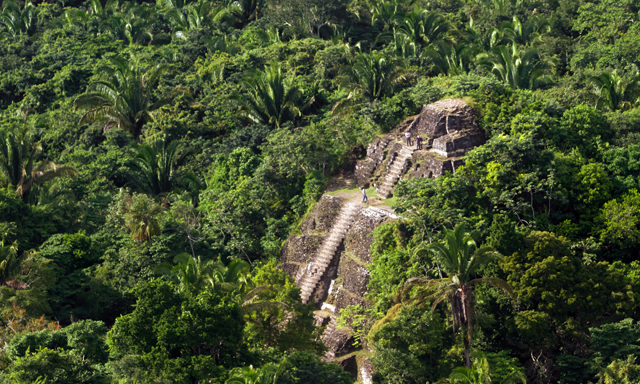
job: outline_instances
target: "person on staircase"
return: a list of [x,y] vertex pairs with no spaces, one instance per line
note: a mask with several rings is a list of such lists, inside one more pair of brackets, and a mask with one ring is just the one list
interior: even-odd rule
[[418,135],[415,140],[416,142],[416,148],[417,150],[421,150],[422,148],[422,139],[420,135]]
[[367,197],[365,188],[363,186],[362,190],[363,196],[362,204],[363,203],[367,202],[368,204],[368,197]]
[[405,134],[406,141],[406,145],[409,146],[411,145],[411,132],[409,131],[408,130]]

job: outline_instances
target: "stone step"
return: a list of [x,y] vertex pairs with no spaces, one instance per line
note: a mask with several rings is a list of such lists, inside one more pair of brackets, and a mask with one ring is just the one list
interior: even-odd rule
[[334,258],[339,246],[345,235],[355,214],[359,208],[353,204],[346,204],[342,209],[335,223],[330,230],[330,234],[323,243],[313,260],[314,266],[313,273],[305,275],[301,280],[300,285],[302,289],[301,298],[305,304],[310,298],[328,267]]
[[318,259],[319,265],[319,267],[325,267],[325,268],[329,265],[333,258],[333,256],[329,256],[325,257],[322,257]]
[[393,173],[389,173],[388,172],[387,177],[391,179],[390,180],[394,177],[395,177],[399,176],[400,172],[391,172]]
[[306,290],[313,289],[316,287],[317,283],[317,279],[315,278],[309,280],[300,288],[304,288]]
[[387,172],[387,177],[392,176],[399,175],[401,173],[400,170],[391,170],[388,174]]

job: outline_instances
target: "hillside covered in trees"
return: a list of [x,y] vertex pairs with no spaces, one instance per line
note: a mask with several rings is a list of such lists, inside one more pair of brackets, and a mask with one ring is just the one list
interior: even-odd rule
[[371,142],[429,103],[448,98],[462,99],[473,109],[487,142],[465,154],[465,164],[441,177],[400,180],[390,204],[400,217],[374,230],[366,308],[354,306],[343,312],[338,322],[355,334],[374,367],[373,383],[640,383],[640,85],[640,4],[634,0],[165,0],[155,2],[112,0],[63,0],[44,2],[4,0],[0,13],[0,383],[352,383],[357,380],[335,363],[326,362],[312,304],[302,304],[299,287],[277,264],[286,237],[296,232],[333,177],[350,173]]

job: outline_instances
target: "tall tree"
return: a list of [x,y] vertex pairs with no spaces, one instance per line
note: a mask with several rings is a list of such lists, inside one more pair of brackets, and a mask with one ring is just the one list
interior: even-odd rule
[[626,110],[632,108],[640,103],[640,76],[636,75],[626,78],[619,75],[615,69],[610,73],[603,73],[598,76],[591,77],[590,80],[596,89],[598,96],[596,108],[606,108],[613,111],[618,110]]
[[484,354],[480,352],[476,352],[473,357],[473,365],[471,368],[463,367],[458,367],[453,370],[446,382],[453,384],[490,384],[494,382],[501,384],[526,384],[526,377],[522,371],[518,370],[507,373],[500,381],[492,380],[491,368],[488,360]]
[[278,367],[275,363],[268,363],[260,368],[256,369],[253,366],[234,368],[229,373],[230,378],[224,384],[276,384]]
[[7,282],[16,274],[20,267],[22,257],[18,256],[18,245],[17,240],[10,244],[6,242],[4,233],[0,242],[0,286],[7,285]]
[[134,177],[136,183],[147,193],[154,195],[170,192],[175,181],[175,174],[174,174],[176,163],[179,159],[179,155],[180,150],[178,141],[169,141],[165,138],[155,140],[150,144],[146,144],[138,145],[134,147],[137,153],[134,159],[135,168],[138,172]]
[[460,75],[468,72],[473,52],[469,45],[462,43],[453,46],[443,41],[439,41],[424,51],[425,56],[429,58],[434,70],[439,73],[447,75]]
[[157,86],[161,75],[166,68],[160,64],[156,65],[143,72],[142,68],[133,60],[127,60],[121,56],[111,60],[111,66],[103,66],[97,69],[99,80],[92,84],[86,93],[79,96],[75,101],[75,107],[85,111],[80,123],[86,123],[99,121],[104,123],[104,131],[108,130],[114,127],[120,128],[132,134],[138,143],[145,125],[154,119],[154,115],[164,106],[171,103],[176,96],[186,93],[183,88],[176,88],[158,98],[154,98],[153,91]]
[[349,92],[348,96],[334,105],[333,111],[339,111],[352,104],[366,100],[380,99],[385,96],[389,96],[393,94],[398,84],[407,79],[407,73],[403,67],[404,63],[395,57],[391,57],[379,52],[375,51],[369,54],[363,53],[359,53],[356,57],[354,64],[346,69],[341,78],[341,87],[347,89]]
[[257,124],[269,124],[279,128],[284,123],[300,115],[299,105],[303,90],[293,85],[291,79],[286,79],[283,73],[281,65],[275,61],[265,67],[263,71],[250,71],[241,84],[245,92],[241,95],[237,95],[233,98],[240,103],[242,116]]
[[193,257],[185,253],[181,253],[174,258],[175,265],[163,264],[157,267],[156,271],[168,277],[179,285],[183,289],[193,290],[196,292],[200,291],[207,287],[224,291],[239,293],[243,291],[247,288],[253,287],[250,276],[250,267],[249,263],[239,259],[234,260],[227,266],[218,261],[211,260],[207,261],[202,260],[200,256]]
[[421,50],[437,41],[447,39],[452,26],[443,16],[436,12],[419,9],[405,15],[395,29],[395,33],[406,37],[420,50]]
[[22,10],[16,1],[4,1],[0,15],[0,35],[15,37],[21,35],[30,34],[34,31],[37,19],[37,12],[35,7],[31,1],[26,1]]
[[0,131],[0,171],[9,184],[15,188],[18,194],[22,197],[23,201],[28,202],[29,197],[34,185],[40,184],[63,176],[71,176],[77,174],[75,168],[68,166],[57,166],[55,163],[45,160],[36,165],[36,158],[42,151],[36,130],[26,125],[16,126],[9,129]]
[[[454,331],[465,324],[467,333],[463,337],[465,352],[465,363],[467,368],[471,368],[470,352],[474,313],[474,294],[475,286],[482,284],[489,284],[502,289],[512,297],[513,291],[509,284],[500,278],[490,277],[474,277],[482,267],[494,261],[501,260],[502,256],[490,247],[486,246],[478,247],[473,239],[465,230],[465,226],[461,223],[452,230],[444,229],[444,241],[440,243],[431,243],[424,248],[433,254],[437,268],[448,276],[437,279],[421,278],[411,278],[405,283],[403,291],[404,302],[423,304],[430,303],[433,311],[439,303],[446,300],[450,303],[453,320]],[[414,293],[413,288],[418,288]]]
[[262,14],[264,4],[264,0],[226,0],[227,5],[231,11],[237,15],[241,21],[241,24],[244,25],[248,24],[249,22],[257,20]]
[[124,225],[130,232],[133,239],[138,242],[146,241],[150,244],[153,237],[161,234],[161,228],[157,217],[162,211],[162,207],[155,203],[153,200],[142,194],[136,194],[132,196],[126,195],[124,201],[125,206],[123,211],[124,221]]
[[478,55],[478,63],[496,76],[500,80],[515,89],[533,89],[537,88],[542,77],[545,73],[549,66],[541,58],[538,51],[532,48],[524,51],[519,51],[515,43],[510,46],[497,46],[493,48],[489,54],[485,53]]

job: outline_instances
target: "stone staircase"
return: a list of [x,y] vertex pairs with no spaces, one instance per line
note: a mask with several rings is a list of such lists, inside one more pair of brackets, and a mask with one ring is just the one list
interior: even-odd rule
[[310,270],[307,270],[301,280],[300,286],[302,290],[301,295],[302,302],[306,304],[310,299],[327,268],[333,259],[339,246],[342,241],[347,230],[352,222],[355,215],[359,208],[356,204],[348,203],[343,206],[335,223],[332,227],[329,235],[322,244],[313,261],[313,265]]
[[402,150],[398,154],[389,167],[388,172],[377,193],[381,197],[385,199],[390,197],[396,184],[402,176],[402,172],[405,168],[407,162],[411,157],[416,148],[414,148],[403,145]]
[[[329,339],[332,337],[337,325],[337,315],[335,314],[330,317],[330,320],[321,337],[326,346],[330,344]],[[326,352],[326,357],[330,360],[335,358],[335,353],[330,350]]]

